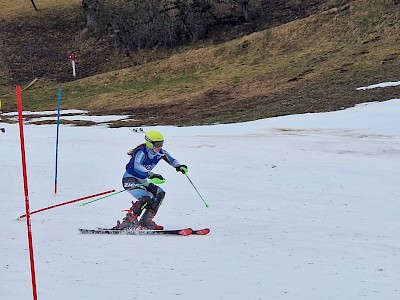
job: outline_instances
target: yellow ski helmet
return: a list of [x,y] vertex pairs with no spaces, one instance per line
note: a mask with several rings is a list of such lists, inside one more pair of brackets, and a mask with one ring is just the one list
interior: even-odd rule
[[154,147],[162,147],[164,140],[163,135],[159,132],[155,130],[150,130],[152,131],[148,131],[145,136],[145,141],[146,147],[151,148],[151,149]]

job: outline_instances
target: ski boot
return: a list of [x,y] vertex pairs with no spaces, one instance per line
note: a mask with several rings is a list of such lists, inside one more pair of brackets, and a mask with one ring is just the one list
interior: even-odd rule
[[118,224],[111,229],[121,229],[119,230],[126,229],[134,229],[138,228],[139,224],[137,219],[138,217],[138,215],[128,212],[126,218],[125,216],[123,220],[121,223],[118,219],[117,223]]
[[139,199],[136,203],[132,201],[132,206],[121,223],[118,219],[117,223],[118,224],[111,229],[137,229],[139,226],[138,218],[142,211],[144,206],[146,203],[144,199]]
[[139,222],[139,229],[148,230],[163,230],[164,227],[160,225],[157,225],[153,220],[156,214],[156,212],[150,209],[147,209],[144,213]]

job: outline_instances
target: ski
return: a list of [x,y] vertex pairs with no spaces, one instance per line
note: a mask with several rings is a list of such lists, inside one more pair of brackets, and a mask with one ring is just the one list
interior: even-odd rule
[[203,228],[205,229],[200,229],[194,230],[193,229],[192,234],[199,235],[207,235],[210,231],[210,229],[208,228]]
[[187,236],[192,234],[197,235],[206,235],[210,232],[210,228],[206,228],[194,230],[190,228],[179,229],[167,230],[147,230],[139,229],[141,230],[135,229],[109,229],[105,228],[89,229],[85,229],[79,228],[79,231],[84,234],[111,234],[134,235],[169,235],[176,235]]
[[[208,228],[204,228],[202,229],[192,230],[191,234],[198,235],[207,235],[210,231],[210,229]],[[101,230],[110,230],[106,228],[101,228],[99,227],[96,229]],[[143,231],[147,231],[149,230],[145,230]],[[167,231],[169,230],[165,230],[163,231]],[[190,229],[192,228],[187,228]],[[158,231],[160,230],[155,230]],[[171,230],[174,231],[176,230]]]
[[79,228],[79,231],[84,234],[112,234],[119,235],[117,234],[128,235],[176,235],[187,236],[191,234],[192,234],[193,230],[190,228],[179,229],[169,230],[153,230],[131,229],[106,229],[102,228],[96,229],[85,229]]

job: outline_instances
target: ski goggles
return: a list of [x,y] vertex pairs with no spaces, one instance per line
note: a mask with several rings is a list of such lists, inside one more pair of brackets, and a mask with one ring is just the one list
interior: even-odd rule
[[154,141],[156,142],[152,142],[152,143],[155,148],[159,148],[162,147],[164,142],[162,141]]

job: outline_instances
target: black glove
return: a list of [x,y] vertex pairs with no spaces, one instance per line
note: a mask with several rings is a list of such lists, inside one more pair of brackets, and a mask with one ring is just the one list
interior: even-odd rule
[[156,178],[161,180],[165,180],[164,179],[162,175],[150,172],[149,171],[148,178],[151,179]]
[[183,173],[181,174],[186,174],[188,171],[188,167],[185,165],[179,165],[176,167],[176,171],[179,172]]

